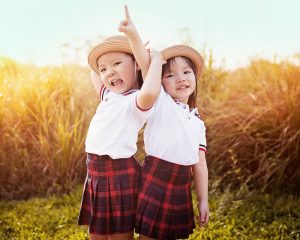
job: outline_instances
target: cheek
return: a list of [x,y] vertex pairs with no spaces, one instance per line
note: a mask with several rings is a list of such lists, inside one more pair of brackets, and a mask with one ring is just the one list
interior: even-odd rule
[[162,85],[165,86],[166,84],[166,80],[164,79],[162,79]]
[[194,88],[196,88],[196,81],[194,77],[190,79],[191,86]]
[[128,74],[126,75],[132,76],[134,73],[134,67],[132,65],[128,64],[127,64],[123,66],[122,65],[122,69],[120,69],[120,73],[121,72],[124,74]]
[[191,85],[194,89],[196,86],[196,84],[194,80],[191,84]]
[[107,82],[107,80],[105,76],[105,74],[100,74],[100,78],[103,83]]
[[110,85],[107,80],[103,80],[102,82],[105,87],[109,88],[110,86]]
[[108,80],[107,77],[101,76],[103,77],[100,76],[102,83],[107,87],[111,86],[110,85]]
[[172,89],[171,88],[170,82],[167,80],[162,80],[162,84],[165,90],[168,92],[168,90]]
[[167,78],[169,79],[162,79],[162,84],[166,86],[170,86],[174,85],[174,83],[173,79]]

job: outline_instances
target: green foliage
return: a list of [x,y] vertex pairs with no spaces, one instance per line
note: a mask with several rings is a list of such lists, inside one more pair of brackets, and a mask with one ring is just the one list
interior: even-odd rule
[[52,197],[45,199],[41,199],[37,198],[26,201],[22,201],[0,202],[1,213],[0,214],[0,239],[14,239],[18,240],[37,239],[88,239],[86,230],[75,225],[78,214],[81,194],[81,189],[78,188],[78,190],[69,195],[64,195],[61,197]]
[[[208,227],[202,228],[197,227],[189,239],[193,239],[197,240],[202,239],[206,240],[211,239],[252,239],[300,239],[300,210],[299,199],[288,195],[281,195],[263,194],[255,192],[250,192],[245,186],[238,191],[232,192],[227,190],[223,192],[217,191],[214,188],[210,193],[210,221]],[[59,197],[39,198],[31,199],[27,201],[4,201],[0,202],[0,239],[16,239],[21,240],[34,239],[77,239],[88,239],[87,228],[77,226],[77,220],[80,204],[82,189],[80,185],[74,192]],[[196,202],[193,203],[196,211]],[[193,194],[193,199],[196,199],[195,194]]]
[[198,227],[195,233],[189,239],[237,239],[235,240],[244,239],[300,239],[300,210],[299,199],[289,195],[263,194],[256,191],[250,192],[245,184],[243,185],[239,191],[230,192],[228,188],[223,192],[212,190],[210,193],[210,218],[209,227],[200,229]]

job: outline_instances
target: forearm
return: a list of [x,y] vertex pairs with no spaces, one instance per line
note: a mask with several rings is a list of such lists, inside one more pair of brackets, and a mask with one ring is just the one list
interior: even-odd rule
[[149,68],[150,63],[149,54],[140,37],[138,33],[136,31],[135,33],[129,36],[128,37],[130,44],[132,50],[135,58],[137,62],[141,69],[143,79],[145,79],[146,76]]
[[208,201],[208,171],[206,163],[206,160],[204,164],[202,159],[197,164],[193,165],[192,169],[193,171],[193,175],[195,188],[197,197],[199,202],[202,201]]
[[99,75],[93,71],[91,71],[90,75],[92,84],[94,88],[98,95],[99,93],[100,95],[100,91],[103,86],[103,83]]
[[140,68],[141,68],[143,80],[146,77],[150,63],[149,55],[146,48],[141,39],[136,28],[133,23],[130,17],[130,15],[126,4],[125,7],[125,15],[126,19],[120,22],[119,28],[118,28],[120,32],[124,32],[128,39],[135,58]]
[[148,73],[144,81],[141,91],[146,93],[149,95],[151,95],[158,96],[161,86],[161,78],[162,66],[161,61],[157,60],[153,60],[155,61],[152,61],[149,67]]
[[148,73],[141,89],[137,97],[137,105],[142,109],[147,109],[151,108],[154,104],[160,92],[161,84],[161,75],[162,65],[161,60],[152,60],[151,64],[150,65]]

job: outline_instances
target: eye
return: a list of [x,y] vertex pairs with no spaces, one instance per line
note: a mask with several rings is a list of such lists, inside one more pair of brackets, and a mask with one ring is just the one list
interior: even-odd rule
[[99,72],[104,73],[106,70],[106,68],[103,68],[99,70],[101,71]]
[[170,78],[174,76],[173,74],[167,74],[166,73],[165,78]]
[[184,74],[190,74],[192,72],[190,70],[186,70],[185,72],[184,70]]
[[122,63],[119,61],[117,62],[116,63],[115,61],[114,66],[116,66],[120,64]]

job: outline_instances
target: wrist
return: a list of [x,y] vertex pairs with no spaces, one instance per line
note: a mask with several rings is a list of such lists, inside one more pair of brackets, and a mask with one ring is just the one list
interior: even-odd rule
[[126,35],[129,39],[130,41],[134,41],[135,42],[140,40],[139,37],[139,36],[136,31],[128,31],[126,34]]
[[200,198],[202,199],[198,199],[198,202],[199,204],[204,202],[208,202],[208,198]]
[[151,63],[159,64],[162,65],[162,59],[159,57],[155,57],[151,59]]

